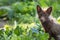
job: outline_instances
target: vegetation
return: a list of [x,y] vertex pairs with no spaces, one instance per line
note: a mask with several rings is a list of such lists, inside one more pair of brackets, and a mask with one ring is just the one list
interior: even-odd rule
[[[8,21],[8,24],[6,24],[5,23],[4,28],[1,29],[0,27],[0,40],[47,40],[49,38],[49,34],[44,32],[44,29],[43,29],[41,24],[38,18],[37,16],[36,18],[37,14],[36,16],[37,12],[36,9],[36,5],[39,5],[44,8],[45,7],[47,7],[52,6],[53,8],[52,12],[52,16],[54,16],[58,22],[59,24],[60,22],[60,16],[59,18],[60,14],[60,0],[56,1],[58,0],[16,0],[18,1],[14,0],[0,0],[0,18],[1,16],[5,16],[5,15],[7,16],[2,19],[3,20],[5,18],[9,18],[10,19],[6,21]],[[5,20],[6,20],[7,19],[5,19]]]

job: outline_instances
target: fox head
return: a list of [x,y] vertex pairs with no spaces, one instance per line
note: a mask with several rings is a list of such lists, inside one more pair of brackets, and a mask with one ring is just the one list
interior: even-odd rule
[[37,10],[38,16],[41,22],[43,22],[47,21],[49,16],[50,16],[52,9],[52,7],[50,7],[46,10],[45,11],[41,9],[41,8],[38,4],[37,6]]

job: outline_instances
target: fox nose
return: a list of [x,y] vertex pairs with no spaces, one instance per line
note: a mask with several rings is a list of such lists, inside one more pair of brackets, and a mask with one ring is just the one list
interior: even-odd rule
[[43,22],[45,22],[45,18],[43,17],[42,17],[39,19]]

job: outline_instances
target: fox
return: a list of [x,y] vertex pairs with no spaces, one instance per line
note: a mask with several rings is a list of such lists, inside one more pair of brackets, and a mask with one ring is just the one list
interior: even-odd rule
[[52,10],[52,7],[50,7],[45,10],[43,10],[38,4],[37,7],[37,11],[38,17],[45,31],[45,32],[49,34],[49,36],[48,40],[51,40],[53,36],[54,40],[60,40],[60,24],[58,24],[55,20],[50,18]]

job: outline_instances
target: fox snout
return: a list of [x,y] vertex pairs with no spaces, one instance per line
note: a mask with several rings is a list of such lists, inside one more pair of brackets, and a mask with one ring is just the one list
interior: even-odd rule
[[47,20],[43,17],[40,18],[41,22],[45,22]]

